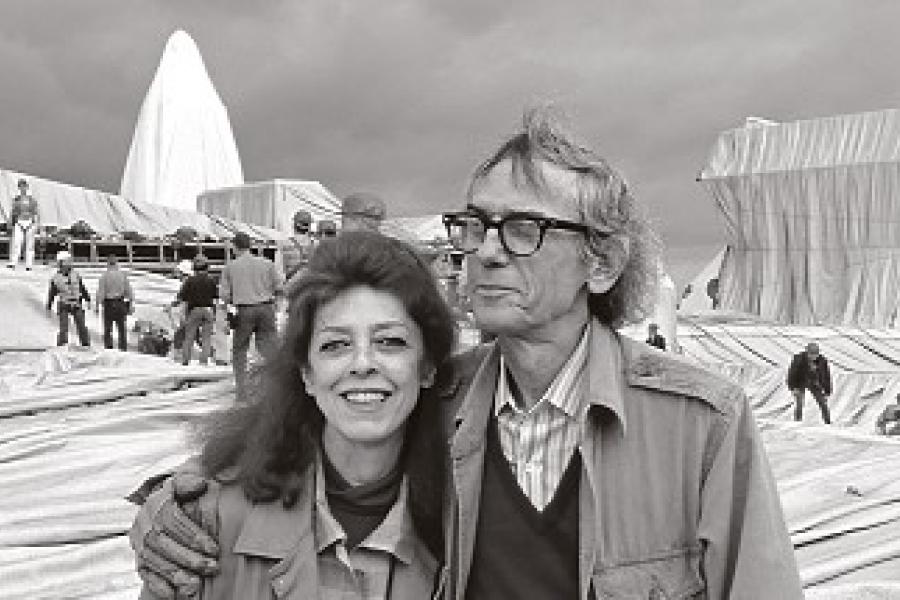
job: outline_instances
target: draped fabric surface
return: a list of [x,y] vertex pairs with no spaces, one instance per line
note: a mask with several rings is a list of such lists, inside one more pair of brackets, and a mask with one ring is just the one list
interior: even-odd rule
[[[203,415],[234,402],[233,379],[229,367],[182,367],[170,359],[97,348],[98,323],[90,319],[94,348],[51,348],[55,325],[32,294],[43,293],[49,269],[41,267],[29,274],[0,269],[0,303],[5,309],[0,348],[0,599],[136,599],[139,582],[126,534],[137,509],[123,498],[147,477],[171,468],[196,449],[190,434]],[[900,443],[874,434],[874,419],[899,390],[900,332],[882,329],[777,326],[755,319],[720,315],[681,318],[677,337],[686,357],[721,372],[741,383],[749,395],[778,485],[807,597],[816,600],[900,598],[900,480],[896,476]],[[823,427],[811,399],[803,423],[794,423],[784,376],[790,357],[812,339],[818,341],[834,372],[835,390],[831,403],[836,426]],[[149,318],[174,296],[178,282],[160,276],[135,273],[132,280],[140,314]],[[93,292],[99,270],[83,270],[87,287]],[[22,296],[16,313],[8,312],[12,295]],[[634,334],[642,340],[647,331],[637,330]]]
[[29,192],[37,201],[41,225],[69,228],[75,221],[84,220],[97,234],[108,235],[133,231],[148,237],[160,237],[172,234],[180,227],[186,226],[195,229],[200,236],[208,236],[218,239],[230,239],[237,231],[244,231],[254,239],[269,240],[286,239],[285,234],[273,228],[249,224],[223,217],[206,215],[191,209],[173,208],[147,202],[142,202],[103,192],[78,187],[7,170],[0,169],[0,221],[8,221],[12,202],[17,193],[17,181],[23,177],[29,182]]
[[[900,598],[900,484],[896,466],[900,463],[900,441],[879,435],[875,423],[882,410],[900,394],[900,330],[838,326],[790,326],[774,324],[753,316],[712,312],[679,317],[677,340],[686,358],[720,372],[743,386],[750,400],[778,486],[807,598],[827,600]],[[784,381],[793,354],[802,350],[811,340],[818,343],[831,368],[834,390],[829,402],[834,426],[825,426],[813,399],[807,394],[803,422],[793,422],[793,398]],[[627,332],[641,340],[646,332],[635,328]]]
[[729,248],[722,269],[721,308],[754,314],[783,323],[829,323],[885,326],[897,323],[900,295],[900,111],[890,110],[768,125],[751,125],[721,133],[699,178],[724,216]]
[[290,236],[293,232],[293,214],[299,210],[305,210],[311,213],[312,219],[317,222],[326,218],[340,224],[340,201],[326,188],[320,182],[276,179],[269,181],[253,183],[206,191],[197,196],[197,210],[205,214],[214,215],[233,220],[274,229]]

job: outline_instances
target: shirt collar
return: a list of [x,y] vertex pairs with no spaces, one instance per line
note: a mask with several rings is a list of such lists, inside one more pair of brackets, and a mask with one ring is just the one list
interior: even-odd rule
[[[408,478],[404,474],[398,493],[397,499],[381,523],[360,543],[358,547],[390,553],[403,563],[409,565],[413,560],[415,545],[415,530],[408,508]],[[320,455],[316,462],[315,491],[315,540],[316,552],[320,553],[336,543],[346,541],[346,533],[331,512],[325,494],[324,471]]]
[[[575,348],[548,387],[535,407],[546,403],[553,406],[562,411],[571,418],[580,418],[585,407],[585,395],[582,386],[583,375],[588,355],[590,337],[590,326],[584,328],[583,332]],[[515,412],[523,412],[516,404],[508,382],[509,374],[506,369],[504,357],[501,352],[498,382],[494,398],[494,416],[499,415],[504,409],[508,407]]]

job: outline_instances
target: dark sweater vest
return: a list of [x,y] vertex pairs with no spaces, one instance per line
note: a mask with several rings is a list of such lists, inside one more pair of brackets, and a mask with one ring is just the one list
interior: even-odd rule
[[466,600],[562,600],[578,598],[578,532],[579,526],[578,503],[581,462],[579,452],[575,452],[551,501],[542,512],[538,511],[519,487],[500,444],[496,419],[492,417],[488,427],[487,443],[478,520],[472,565],[466,589]]

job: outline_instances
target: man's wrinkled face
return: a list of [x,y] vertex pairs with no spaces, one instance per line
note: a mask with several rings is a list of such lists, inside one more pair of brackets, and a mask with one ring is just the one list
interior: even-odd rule
[[[521,257],[510,255],[502,246],[496,228],[487,232],[484,243],[474,253],[467,255],[467,282],[477,325],[490,333],[518,336],[539,333],[559,319],[580,311],[587,321],[587,282],[589,271],[582,249],[585,243],[583,235],[575,231],[547,230],[542,246],[533,255]],[[503,161],[474,187],[469,207],[497,219],[511,212],[527,212],[578,222],[580,218],[573,200],[560,194],[551,194],[533,190],[513,179],[510,161]],[[574,189],[574,175],[545,163],[543,173],[553,189]]]

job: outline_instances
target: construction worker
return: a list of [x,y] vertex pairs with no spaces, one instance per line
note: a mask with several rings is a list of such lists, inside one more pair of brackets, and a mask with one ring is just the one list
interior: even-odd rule
[[343,199],[341,208],[342,226],[342,231],[362,230],[379,231],[382,222],[386,215],[386,206],[384,201],[376,195],[365,192],[358,192],[349,195]]
[[233,240],[236,257],[223,270],[219,283],[219,297],[222,303],[233,306],[236,312],[232,343],[232,364],[235,376],[238,401],[247,401],[246,381],[247,377],[247,356],[252,336],[260,356],[269,358],[277,348],[277,337],[275,299],[283,294],[284,284],[281,273],[273,262],[251,253],[251,239],[246,233],[238,232]]
[[211,338],[215,321],[215,300],[218,295],[218,286],[216,281],[209,273],[209,261],[204,255],[199,255],[194,258],[193,265],[193,273],[184,280],[180,289],[177,299],[185,304],[184,319],[184,337],[182,345],[181,359],[183,365],[188,365],[190,361],[192,348],[199,333],[201,348],[200,365],[207,365],[211,354]]
[[337,235],[337,230],[336,223],[331,220],[320,220],[317,225],[317,240],[326,239]]
[[126,273],[119,269],[117,256],[111,253],[107,258],[107,269],[99,280],[96,297],[95,312],[99,313],[102,305],[103,313],[103,336],[105,349],[113,349],[112,334],[113,323],[117,327],[118,349],[122,351],[127,351],[127,328],[126,323],[127,315],[133,312],[133,291]]
[[38,227],[38,208],[37,201],[28,192],[28,182],[24,179],[19,179],[18,184],[19,193],[12,201],[10,216],[10,222],[12,229],[12,240],[10,248],[8,268],[15,269],[21,256],[24,244],[26,270],[30,271],[33,266],[35,250],[35,237]]
[[305,265],[313,248],[313,239],[311,234],[312,216],[310,212],[305,210],[298,210],[293,216],[292,222],[293,233],[288,239],[278,244],[278,251],[276,255],[276,264],[282,272],[285,280],[289,279]]
[[58,270],[51,278],[46,306],[47,312],[51,312],[54,299],[59,296],[57,305],[59,320],[59,329],[57,339],[57,346],[62,346],[68,344],[68,322],[69,314],[73,317],[81,345],[85,347],[90,347],[90,339],[86,325],[82,300],[90,303],[90,296],[80,276],[73,268],[73,260],[71,254],[66,251],[62,251],[57,254]]

